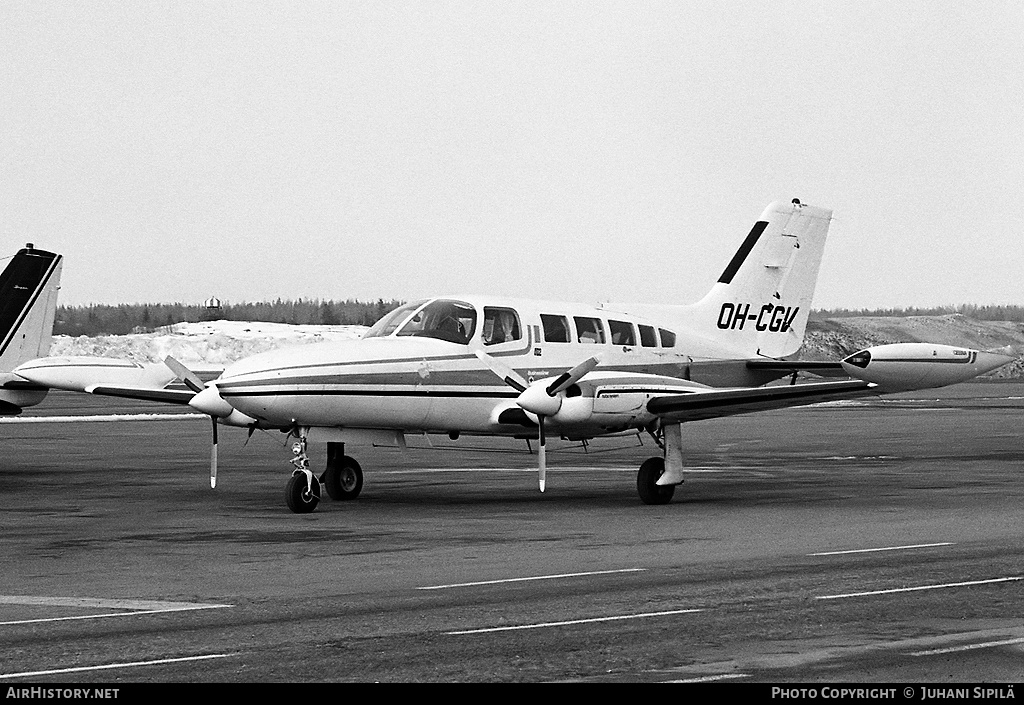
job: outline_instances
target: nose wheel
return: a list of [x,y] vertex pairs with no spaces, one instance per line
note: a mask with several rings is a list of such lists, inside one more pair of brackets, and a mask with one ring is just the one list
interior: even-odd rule
[[293,513],[309,513],[315,510],[320,500],[321,485],[316,478],[311,476],[307,478],[304,474],[297,472],[289,479],[286,488],[286,504]]

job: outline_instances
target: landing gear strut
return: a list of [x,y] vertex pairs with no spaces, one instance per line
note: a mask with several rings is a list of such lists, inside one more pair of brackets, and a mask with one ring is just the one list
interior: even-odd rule
[[294,513],[309,513],[315,510],[320,500],[320,483],[309,469],[309,461],[306,451],[306,434],[300,430],[297,441],[292,445],[293,457],[291,461],[295,468],[287,484],[285,496],[287,505]]

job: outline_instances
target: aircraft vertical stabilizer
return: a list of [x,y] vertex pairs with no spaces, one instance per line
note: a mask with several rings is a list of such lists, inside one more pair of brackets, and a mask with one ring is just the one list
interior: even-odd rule
[[14,256],[0,276],[0,372],[8,372],[23,362],[49,354],[52,338],[52,330],[56,309],[63,256],[34,248],[29,244]]
[[790,202],[779,201],[771,204],[755,224],[707,296],[695,304],[686,307],[686,318],[694,332],[723,344],[740,355],[779,358],[794,354],[802,344],[832,212],[828,209],[804,205],[795,199]]

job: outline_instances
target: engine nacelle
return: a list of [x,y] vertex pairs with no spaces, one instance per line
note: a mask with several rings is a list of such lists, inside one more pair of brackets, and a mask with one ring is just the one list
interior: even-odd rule
[[853,377],[876,384],[883,391],[906,391],[941,387],[965,381],[1011,362],[1017,356],[1006,353],[988,352],[946,345],[923,343],[899,343],[871,347],[848,356],[841,363],[845,371]]

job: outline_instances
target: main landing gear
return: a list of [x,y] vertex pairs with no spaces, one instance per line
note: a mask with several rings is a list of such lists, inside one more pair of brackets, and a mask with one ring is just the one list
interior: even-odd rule
[[293,457],[290,462],[294,465],[294,469],[286,487],[285,496],[287,506],[293,513],[309,513],[315,510],[321,500],[321,487],[326,487],[328,496],[335,500],[352,500],[358,496],[363,486],[363,474],[360,466],[353,458],[344,455],[344,443],[328,442],[327,467],[318,479],[309,468],[309,461],[305,434],[300,434],[292,447]]
[[[680,424],[668,424],[649,431],[656,444],[663,452],[662,456],[649,458],[641,465],[637,474],[637,490],[643,504],[654,505],[668,504],[671,500],[677,485],[683,482],[683,471],[682,440]],[[667,484],[661,485],[656,483],[670,470]]]
[[667,504],[672,498],[677,485],[657,485],[656,481],[664,474],[666,468],[664,457],[652,457],[642,463],[637,474],[637,490],[642,502],[649,505]]

